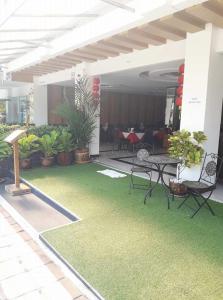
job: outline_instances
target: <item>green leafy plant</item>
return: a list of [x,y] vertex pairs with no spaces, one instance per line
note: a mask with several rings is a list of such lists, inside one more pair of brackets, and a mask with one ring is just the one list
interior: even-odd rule
[[0,138],[0,161],[1,161],[9,157],[10,157],[11,153],[12,155],[12,150],[9,144],[4,141],[5,135],[1,135]]
[[74,142],[78,149],[82,149],[87,147],[91,140],[93,135],[93,132],[96,127],[95,120],[95,116],[98,106],[98,102],[95,98],[92,93],[89,89],[89,83],[87,77],[81,77],[74,83],[74,97],[70,102],[69,100],[58,107],[57,113],[66,120],[69,127],[74,140]]
[[30,126],[27,131],[28,134],[34,134],[39,137],[41,137],[45,134],[49,134],[53,131],[61,132],[63,129],[67,129],[68,130],[67,126],[58,125],[60,126],[52,125],[41,125],[39,126]]
[[4,135],[4,134],[8,133],[8,134],[14,130],[18,129],[22,126],[18,125],[12,125],[4,124],[0,124],[0,136]]
[[36,135],[32,134],[29,135],[22,138],[18,141],[19,145],[19,151],[21,160],[22,159],[30,158],[31,154],[38,151],[39,149],[39,139]]
[[57,148],[58,152],[69,152],[73,150],[74,148],[74,144],[72,139],[72,135],[67,129],[63,129],[59,135],[58,134]]
[[49,134],[45,134],[40,138],[39,139],[40,146],[40,150],[43,154],[45,158],[51,157],[57,154],[57,145],[58,137],[59,133],[58,132],[54,130]]
[[189,168],[192,166],[200,164],[204,153],[203,144],[207,139],[206,135],[201,131],[199,131],[191,133],[189,131],[185,130],[175,132],[172,136],[170,136],[168,140],[169,142],[169,147],[168,151],[171,157],[173,157],[181,160],[183,165]]

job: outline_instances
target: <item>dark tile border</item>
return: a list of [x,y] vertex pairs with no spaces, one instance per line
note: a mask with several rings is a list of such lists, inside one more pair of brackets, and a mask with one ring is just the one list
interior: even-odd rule
[[20,178],[21,182],[25,183],[26,184],[31,188],[31,192],[41,200],[48,204],[49,205],[69,219],[69,220],[73,222],[78,221],[81,219],[79,218],[71,212],[58,203],[58,202],[41,191],[33,185],[23,178]]

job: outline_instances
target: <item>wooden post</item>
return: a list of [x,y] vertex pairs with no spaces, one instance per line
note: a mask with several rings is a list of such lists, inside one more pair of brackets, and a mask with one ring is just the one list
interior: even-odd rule
[[20,187],[20,182],[19,165],[19,151],[18,142],[17,140],[13,143],[14,157],[14,169],[15,183],[15,187],[19,189]]
[[18,141],[26,132],[26,130],[22,130],[18,129],[18,130],[13,131],[10,135],[5,138],[4,141],[12,145],[13,147],[14,168],[14,174],[15,182],[14,184],[10,184],[5,186],[5,190],[9,193],[14,196],[29,193],[31,192],[31,188],[23,183],[20,184],[20,179],[19,160],[19,145]]

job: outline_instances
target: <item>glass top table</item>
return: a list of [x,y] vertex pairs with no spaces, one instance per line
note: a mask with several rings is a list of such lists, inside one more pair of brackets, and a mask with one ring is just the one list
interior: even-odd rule
[[[155,183],[152,185],[151,186],[146,193],[144,199],[144,204],[146,204],[146,202],[147,198],[152,196],[152,193],[154,189],[160,182],[163,187],[164,187],[166,193],[168,188],[169,191],[169,186],[165,183],[164,179],[163,175],[164,176],[166,166],[171,165],[176,165],[181,162],[179,159],[177,159],[173,158],[168,155],[152,155],[143,160],[148,164],[152,165],[158,173],[158,177]],[[168,210],[170,205],[169,202],[169,198],[167,194],[168,204]]]

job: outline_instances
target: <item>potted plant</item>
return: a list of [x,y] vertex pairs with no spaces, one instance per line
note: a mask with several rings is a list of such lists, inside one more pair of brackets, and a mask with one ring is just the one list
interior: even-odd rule
[[203,145],[207,138],[203,132],[199,131],[191,133],[186,130],[182,130],[174,133],[173,135],[169,137],[168,142],[169,140],[169,146],[168,151],[171,157],[179,159],[181,162],[177,168],[177,177],[173,179],[170,179],[170,188],[174,194],[178,195],[186,193],[186,187],[182,184],[182,180],[180,176],[181,172],[185,167],[189,168],[200,164],[202,160],[204,152]]
[[62,129],[62,130],[58,137],[57,146],[57,152],[58,150],[57,159],[57,163],[60,165],[70,165],[72,161],[72,156],[71,152],[74,148],[74,144],[72,138],[72,134],[66,129]]
[[9,169],[9,157],[11,156],[12,152],[11,148],[8,143],[4,142],[4,135],[1,135],[0,138],[0,183],[4,182],[4,177],[8,175],[7,174]]
[[31,168],[31,155],[39,150],[39,140],[37,136],[33,134],[31,134],[22,138],[18,141],[19,145],[20,161],[20,165],[22,169],[27,169]]
[[84,163],[89,162],[89,150],[88,146],[92,138],[94,129],[96,128],[95,117],[97,110],[99,102],[97,97],[95,97],[89,88],[89,82],[87,77],[81,77],[74,83],[74,96],[72,100],[68,100],[63,104],[58,107],[58,114],[66,120],[70,128],[71,133],[73,137],[76,148],[74,154],[76,163]]
[[55,131],[51,131],[50,134],[46,134],[39,138],[40,148],[40,150],[43,155],[43,157],[41,157],[41,165],[45,167],[51,166],[53,163],[55,154],[57,154],[57,146],[58,132],[54,130]]

